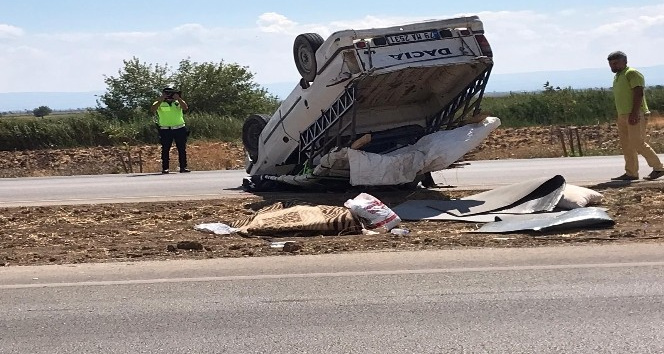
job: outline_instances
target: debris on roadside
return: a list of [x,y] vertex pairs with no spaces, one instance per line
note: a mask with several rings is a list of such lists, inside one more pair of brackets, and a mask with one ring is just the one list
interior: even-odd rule
[[205,248],[204,247],[200,242],[194,241],[181,241],[177,243],[176,247],[177,249],[188,250],[192,250],[201,251]]
[[279,249],[283,249],[286,243],[291,242],[295,242],[293,241],[273,241],[275,242],[271,242],[270,245],[271,248]]
[[301,250],[302,246],[301,244],[295,241],[276,241],[270,243],[270,247],[274,249],[278,249],[284,251],[282,252],[290,253],[294,253],[300,250]]
[[364,226],[369,229],[381,228],[388,231],[396,227],[401,221],[398,215],[378,199],[371,195],[366,193],[360,193],[359,195],[352,199],[347,200],[343,205],[348,208],[353,215],[361,219],[367,220],[368,224]]
[[[402,221],[393,211],[378,199],[368,193],[361,193],[357,196],[345,202],[343,207],[324,205],[312,205],[296,201],[286,202],[279,202],[262,207],[253,215],[233,221],[230,225],[222,223],[206,223],[195,225],[195,230],[222,235],[238,234],[250,237],[304,236],[321,235],[332,235],[377,234],[396,230],[391,233],[405,235],[410,231],[403,229],[394,229]],[[271,247],[275,248],[284,247],[282,242],[277,243],[272,242]]]
[[286,242],[283,247],[282,250],[284,252],[293,253],[299,251],[302,247],[299,243],[293,242]]
[[410,232],[410,230],[401,228],[394,228],[390,230],[390,233],[394,235],[408,235]]
[[446,200],[408,200],[392,208],[371,194],[362,193],[344,202],[344,207],[325,205],[315,205],[294,200],[266,205],[248,217],[233,221],[230,225],[219,223],[196,224],[195,229],[222,235],[238,234],[248,237],[260,237],[271,241],[270,247],[292,253],[302,248],[296,241],[272,241],[273,238],[288,237],[333,235],[373,235],[388,233],[397,236],[408,236],[411,232],[408,228],[398,227],[402,220],[411,221],[432,220],[483,223],[481,227],[465,232],[474,233],[508,233],[520,231],[534,231],[543,232],[574,228],[593,228],[614,226],[614,222],[604,209],[588,206],[600,204],[603,199],[601,194],[590,189],[567,184],[563,176],[558,175],[551,177],[543,177],[493,189],[458,199]]
[[603,200],[603,195],[593,190],[583,187],[567,184],[566,183],[561,199],[557,205],[559,208],[568,209],[582,208],[587,206],[600,204]]
[[292,202],[279,202],[262,208],[253,215],[246,218],[234,221],[230,226],[236,229],[240,235],[260,237],[264,236],[273,237],[277,235],[292,235],[296,234],[305,236],[310,235],[336,235],[359,234],[362,228],[360,221],[347,208],[343,207],[324,205],[311,205],[294,201]]
[[410,200],[396,206],[394,210],[404,220],[427,220],[487,223],[480,228],[469,232],[480,233],[506,233],[520,231],[550,231],[573,228],[589,228],[614,226],[614,222],[603,209],[587,207],[601,203],[603,196],[599,193],[587,188],[567,184],[562,176],[558,175],[551,178],[539,178],[498,188],[455,200]]
[[527,214],[553,211],[560,199],[565,186],[565,180],[562,176],[558,175],[551,178],[541,178],[501,187],[459,199],[447,200],[410,200],[396,206],[392,209],[404,220],[415,221],[424,220],[482,222],[493,222],[497,216],[508,216],[516,214]]
[[599,208],[587,207],[583,208],[577,208],[566,212],[545,217],[541,217],[521,220],[517,219],[504,221],[500,220],[486,224],[472,232],[479,233],[508,233],[520,231],[527,231],[548,232],[566,229],[593,228],[600,228],[613,226],[615,223],[608,215],[605,211]]
[[200,231],[208,232],[219,235],[229,235],[237,232],[237,229],[230,226],[226,224],[220,223],[205,223],[199,224],[194,226],[194,229]]

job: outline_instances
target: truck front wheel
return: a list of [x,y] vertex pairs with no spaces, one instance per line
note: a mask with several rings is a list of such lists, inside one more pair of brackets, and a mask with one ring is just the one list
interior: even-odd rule
[[309,82],[313,82],[317,72],[317,66],[315,54],[324,41],[322,37],[315,33],[305,33],[297,36],[294,42],[293,49],[293,53],[296,66],[302,78]]
[[242,139],[244,147],[252,161],[257,161],[258,157],[259,141],[261,132],[265,127],[270,117],[262,114],[253,114],[246,118],[242,128]]

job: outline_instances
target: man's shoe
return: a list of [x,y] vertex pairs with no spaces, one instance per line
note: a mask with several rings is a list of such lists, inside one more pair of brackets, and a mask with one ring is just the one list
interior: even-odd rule
[[664,176],[664,171],[658,171],[654,170],[647,176],[643,178],[646,180],[654,180]]
[[186,168],[182,168],[178,171],[181,173],[187,173],[192,172],[188,169]]
[[168,169],[164,169],[160,172],[163,174],[168,174],[169,172],[169,170]]
[[617,177],[611,178],[611,180],[616,181],[629,181],[638,180],[638,177],[632,176],[625,174],[622,175]]

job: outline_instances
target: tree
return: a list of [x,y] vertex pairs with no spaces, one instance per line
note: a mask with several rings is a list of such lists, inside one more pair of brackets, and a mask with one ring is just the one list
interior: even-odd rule
[[166,65],[154,65],[141,62],[135,57],[130,60],[123,61],[124,67],[118,71],[118,77],[108,76],[104,80],[107,85],[107,91],[99,97],[97,110],[107,117],[125,121],[137,117],[147,116],[150,106],[160,93],[161,88],[172,85],[183,92],[183,97],[189,105],[191,112],[209,113],[238,118],[243,118],[252,113],[273,113],[278,104],[277,99],[253,81],[254,75],[248,69],[237,64],[227,64],[222,61],[218,63],[197,63],[187,59],[180,61],[178,68],[174,71]]
[[52,113],[52,109],[47,106],[40,106],[40,107],[33,109],[33,111],[32,112],[35,117],[39,117],[42,118]]
[[558,86],[554,88],[547,80],[543,86],[545,94],[546,93],[551,93],[556,91],[560,91],[562,89]]
[[188,59],[180,62],[178,70],[173,77],[173,81],[178,88],[182,90],[192,112],[203,112],[239,118],[244,118],[253,113],[273,113],[277,106],[277,99],[253,81],[254,75],[248,69],[237,64],[226,64],[222,61],[218,63],[202,63],[192,62]]
[[167,65],[162,66],[158,64],[154,65],[140,62],[138,58],[134,57],[130,60],[123,60],[124,67],[118,71],[118,77],[108,76],[103,77],[107,87],[107,91],[98,98],[97,105],[97,111],[106,117],[123,121],[127,121],[142,115],[146,115],[151,104],[158,95],[160,87],[165,87],[169,79],[169,69]]

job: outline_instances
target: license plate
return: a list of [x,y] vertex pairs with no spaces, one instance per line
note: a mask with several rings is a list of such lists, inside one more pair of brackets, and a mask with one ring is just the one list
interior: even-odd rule
[[440,39],[439,33],[436,31],[426,31],[424,32],[419,32],[386,36],[387,40],[389,44],[398,44],[412,42],[424,41]]

